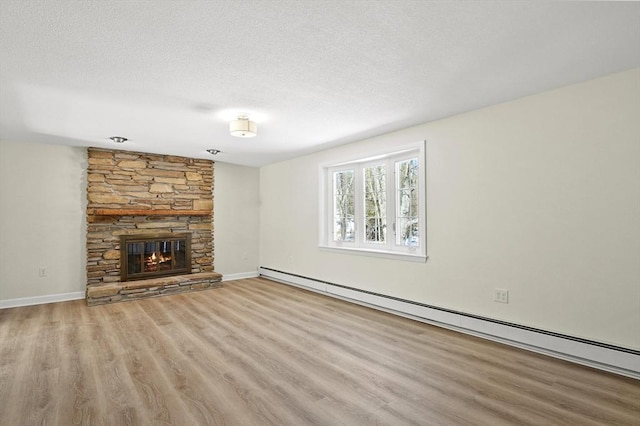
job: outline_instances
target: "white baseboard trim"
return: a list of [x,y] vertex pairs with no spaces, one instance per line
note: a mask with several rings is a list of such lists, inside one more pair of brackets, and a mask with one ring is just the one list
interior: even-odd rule
[[272,280],[306,289],[412,319],[539,353],[633,378],[640,379],[640,351],[636,351],[541,330],[442,309],[356,289],[267,268],[260,267],[258,271],[261,276]]
[[223,274],[222,282],[243,279],[251,278],[255,278],[259,276],[258,270],[253,272],[236,273],[232,274]]
[[[0,300],[0,309],[36,305],[74,300],[85,299],[85,292],[70,292],[50,295],[38,296],[23,298]],[[247,272],[223,275],[222,282],[249,278],[255,278],[259,276],[259,274],[256,270],[252,272]]]
[[23,298],[0,300],[0,309],[4,309],[18,307],[36,305],[68,301],[74,300],[85,299],[85,292],[71,292],[69,293],[64,293],[48,295]]

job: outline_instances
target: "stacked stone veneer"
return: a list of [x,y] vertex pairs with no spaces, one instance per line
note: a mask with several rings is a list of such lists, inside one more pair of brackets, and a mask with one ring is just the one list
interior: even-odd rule
[[[207,160],[124,151],[88,148],[87,197],[87,304],[93,305],[207,288],[219,285],[222,276],[213,270],[213,179],[214,162]],[[191,274],[177,277],[168,277],[120,283],[120,236],[126,234],[170,233],[192,233]],[[199,215],[189,215],[190,211],[197,211]],[[157,215],[160,210],[163,215]]]

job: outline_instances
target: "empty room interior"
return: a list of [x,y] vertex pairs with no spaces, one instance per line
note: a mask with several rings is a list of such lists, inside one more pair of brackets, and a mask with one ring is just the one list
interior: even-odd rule
[[231,0],[47,1],[0,0],[0,425],[640,425],[640,1],[601,2],[350,0]]

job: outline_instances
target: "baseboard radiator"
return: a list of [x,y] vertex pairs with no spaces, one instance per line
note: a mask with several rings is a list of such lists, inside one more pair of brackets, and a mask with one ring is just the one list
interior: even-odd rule
[[640,379],[640,351],[562,334],[464,313],[341,285],[261,266],[258,270],[260,276],[282,283],[295,286],[426,323],[491,340],[565,360],[633,378]]

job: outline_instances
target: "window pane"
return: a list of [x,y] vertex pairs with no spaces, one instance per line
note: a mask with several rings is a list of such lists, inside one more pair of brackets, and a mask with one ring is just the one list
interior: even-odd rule
[[333,237],[334,241],[355,241],[355,215],[354,170],[347,170],[333,173],[333,202],[334,206]]
[[396,200],[396,244],[406,246],[419,246],[419,214],[418,204],[419,200],[418,195],[418,162],[416,158],[396,163],[396,185],[397,191]]
[[386,173],[384,165],[371,166],[364,169],[365,199],[365,219],[366,223],[365,238],[367,242],[386,242]]

